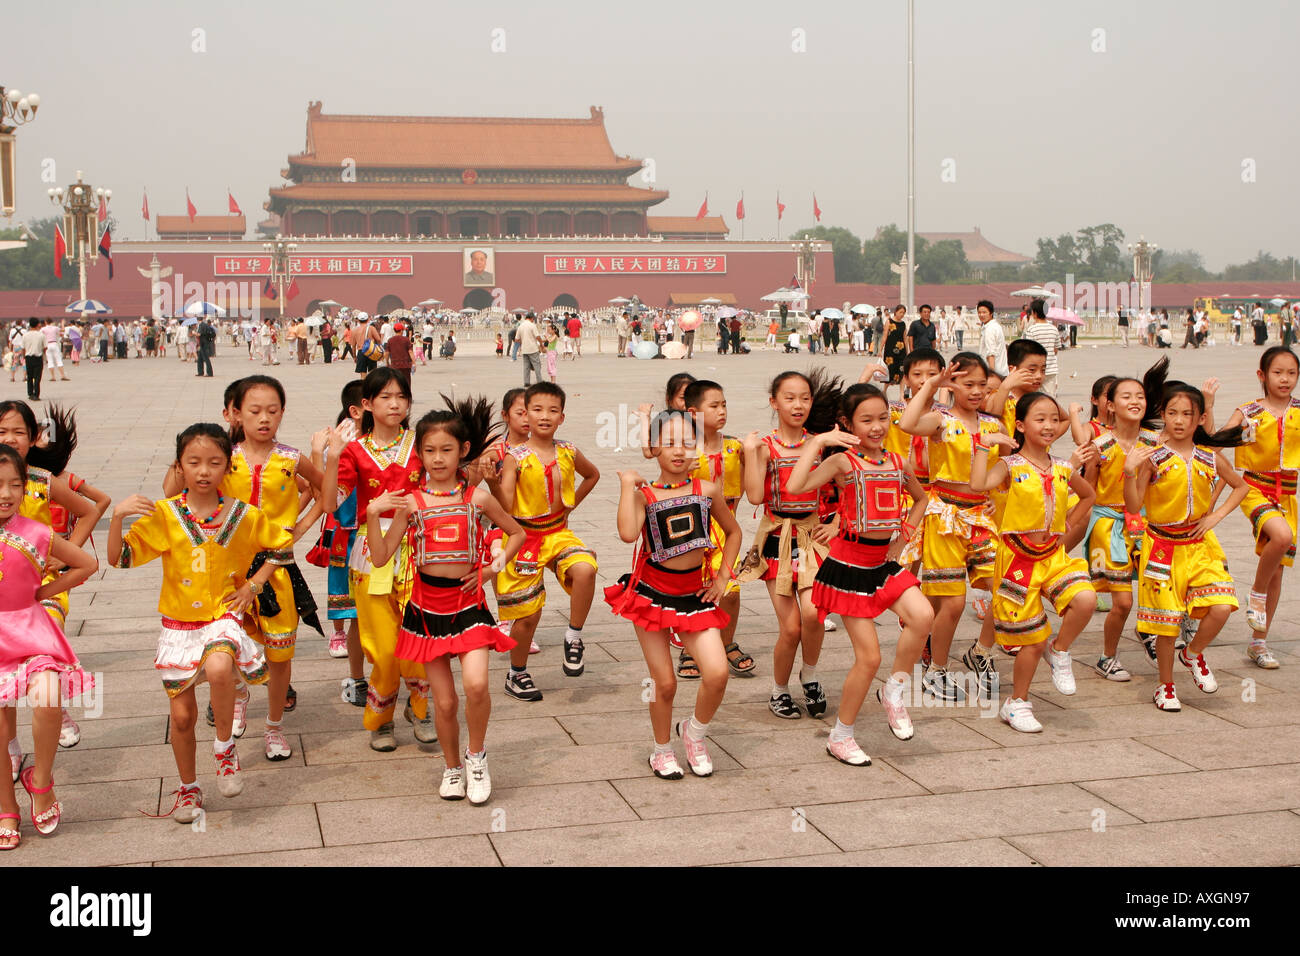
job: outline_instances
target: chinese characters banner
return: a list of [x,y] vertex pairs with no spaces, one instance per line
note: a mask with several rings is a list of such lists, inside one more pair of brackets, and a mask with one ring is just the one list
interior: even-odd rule
[[[413,255],[389,256],[361,256],[344,254],[323,256],[290,256],[290,272],[297,276],[326,275],[381,276],[413,275]],[[268,255],[256,256],[214,256],[214,276],[270,276],[272,258]]]
[[545,255],[544,260],[544,273],[550,275],[584,275],[641,273],[648,274],[726,274],[726,255],[700,256],[675,256]]

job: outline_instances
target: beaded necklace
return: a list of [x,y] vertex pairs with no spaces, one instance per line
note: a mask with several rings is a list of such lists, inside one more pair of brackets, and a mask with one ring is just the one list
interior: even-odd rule
[[399,429],[397,437],[392,441],[385,445],[381,446],[376,445],[372,437],[372,433],[367,435],[362,438],[363,445],[374,455],[387,457],[387,453],[392,449],[397,447],[402,441],[405,436],[405,429]]
[[187,505],[188,487],[181,492],[179,504],[181,510],[190,520],[203,527],[209,527],[215,524],[224,506],[224,497],[218,492],[218,503],[216,508],[208,517],[201,519],[196,518]]
[[654,481],[650,483],[652,488],[660,490],[674,490],[688,485],[693,480],[689,477],[679,482],[664,482]]
[[780,435],[779,430],[773,430],[771,436],[777,444],[789,449],[796,449],[802,447],[811,435],[805,428],[797,442],[790,444],[786,443]]
[[454,497],[461,496],[466,488],[464,482],[458,482],[454,489],[450,491],[442,491],[426,487],[422,490],[427,494],[438,497]]
[[853,447],[850,452],[863,461],[874,466],[880,467],[886,465],[889,460],[887,455],[882,454],[882,457],[878,459],[870,458],[863,452]]

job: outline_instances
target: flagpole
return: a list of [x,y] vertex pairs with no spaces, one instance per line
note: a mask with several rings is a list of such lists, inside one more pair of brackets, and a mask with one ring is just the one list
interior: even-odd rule
[[[744,239],[744,220],[743,217],[740,221],[741,229],[741,236],[742,242]],[[742,189],[741,202],[743,207],[744,194]]]
[[908,105],[907,112],[908,134],[907,227],[907,264],[908,274],[906,280],[908,316],[915,312],[914,278],[915,274],[915,254],[914,245],[915,223],[914,185],[915,169],[915,122],[914,109],[915,105],[914,82],[914,0],[908,0],[908,45],[907,58],[908,72],[907,85]]

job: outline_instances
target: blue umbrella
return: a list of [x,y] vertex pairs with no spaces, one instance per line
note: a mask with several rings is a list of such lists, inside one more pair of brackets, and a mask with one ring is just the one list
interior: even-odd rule
[[106,314],[111,313],[111,309],[98,300],[88,299],[76,301],[70,304],[65,308],[65,312],[79,314],[85,313]]
[[197,317],[189,317],[184,320],[180,323],[184,327],[190,327],[198,324],[199,320]]

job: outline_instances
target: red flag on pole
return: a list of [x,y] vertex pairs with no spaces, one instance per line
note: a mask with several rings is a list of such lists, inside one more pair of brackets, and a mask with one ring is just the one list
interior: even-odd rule
[[299,294],[299,290],[296,278],[293,278],[286,290],[286,299],[291,300]]
[[779,191],[776,200],[778,222],[782,220],[783,213],[786,206],[779,200]]
[[267,277],[263,290],[263,296],[274,301],[278,298],[278,294],[274,285],[270,277]]
[[802,290],[800,285],[797,276],[792,276],[792,279],[789,288],[793,290]]
[[103,233],[98,246],[98,252],[107,261],[109,268],[109,279],[113,280],[113,264],[111,256],[111,230],[107,227]]
[[745,214],[743,197],[738,201],[736,209],[736,216],[737,220],[744,220]]
[[230,214],[237,215],[242,215],[242,211],[234,199],[232,194],[228,191],[228,207]]
[[144,219],[147,223],[150,219],[147,197],[147,191],[145,191],[143,195],[142,209],[141,211],[143,220]]
[[701,220],[708,215],[707,194],[695,217],[697,221]]
[[54,260],[53,264],[56,277],[62,278],[62,261],[66,254],[67,248],[65,238],[57,222],[55,226],[54,249]]
[[101,195],[97,212],[97,222],[101,223],[105,222],[108,216],[107,203],[106,198]]
[[187,214],[191,223],[193,223],[197,214],[197,210],[189,196],[187,188],[186,194],[187,204]]
[[813,208],[815,220],[819,222],[822,214],[822,211],[817,203],[816,197],[814,192],[813,197]]

